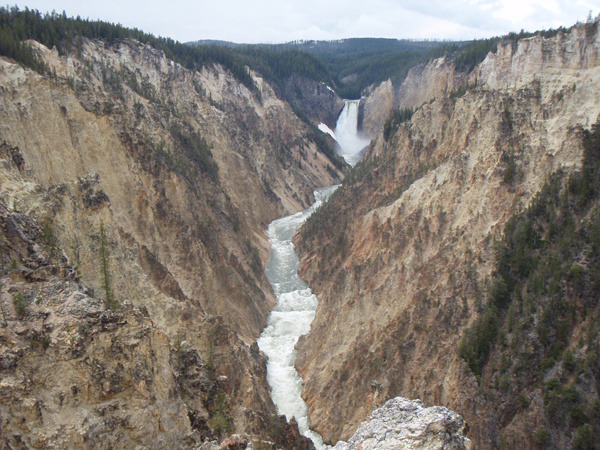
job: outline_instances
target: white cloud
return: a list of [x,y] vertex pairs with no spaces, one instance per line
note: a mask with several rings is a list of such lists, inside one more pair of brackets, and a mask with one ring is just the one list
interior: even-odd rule
[[33,0],[16,2],[21,7],[27,6],[45,11],[52,9],[94,19],[99,18],[183,41],[202,39],[221,39],[242,42],[281,42],[298,39],[334,39],[346,37],[383,37],[428,39],[464,39],[504,34],[511,31],[544,29],[571,25],[578,20],[585,20],[590,9],[597,15],[599,7],[587,0],[361,0],[196,0],[145,0],[105,0],[101,2],[86,0]]

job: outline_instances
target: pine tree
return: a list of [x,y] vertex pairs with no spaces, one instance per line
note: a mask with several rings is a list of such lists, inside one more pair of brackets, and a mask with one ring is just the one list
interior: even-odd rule
[[100,223],[100,246],[99,251],[101,267],[102,288],[105,292],[105,306],[108,308],[114,308],[118,307],[118,303],[115,299],[113,294],[111,282],[109,253],[107,246],[107,240],[103,222]]

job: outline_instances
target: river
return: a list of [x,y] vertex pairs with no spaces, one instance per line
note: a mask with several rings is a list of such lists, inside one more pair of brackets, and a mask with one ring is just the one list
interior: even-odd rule
[[[314,318],[318,301],[308,286],[298,275],[299,259],[295,251],[292,239],[296,231],[313,212],[326,201],[338,186],[332,186],[315,191],[315,203],[304,211],[272,221],[267,231],[271,246],[270,257],[266,265],[266,274],[276,295],[278,303],[268,318],[268,323],[258,340],[259,348],[268,356],[267,369],[267,380],[272,389],[271,395],[279,414],[285,414],[288,420],[295,416],[301,433],[311,439],[317,449],[329,448],[323,442],[321,436],[310,429],[307,406],[301,396],[302,380],[294,366],[297,352],[294,348],[299,337],[309,332],[311,323]],[[326,125],[322,124],[318,128],[334,137],[340,146],[339,152],[352,167],[360,160],[369,141],[358,133],[358,122],[359,100],[345,100],[345,105],[337,121],[335,132],[331,131]]]
[[295,344],[300,336],[309,332],[311,323],[315,315],[318,301],[307,285],[298,275],[299,259],[292,242],[295,232],[310,215],[333,193],[337,186],[333,186],[315,191],[315,203],[306,210],[271,222],[267,231],[271,247],[270,257],[266,265],[266,273],[276,295],[278,303],[268,318],[268,324],[258,340],[259,348],[268,356],[267,371],[267,380],[272,389],[272,398],[280,414],[285,414],[288,420],[295,416],[301,434],[311,438],[317,449],[325,448],[320,435],[309,429],[308,408],[301,396],[302,381],[294,366],[296,355]]

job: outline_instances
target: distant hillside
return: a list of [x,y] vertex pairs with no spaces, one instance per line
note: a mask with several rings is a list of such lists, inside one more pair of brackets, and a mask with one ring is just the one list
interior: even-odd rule
[[[467,41],[446,42],[438,41],[418,41],[403,39],[365,38],[353,38],[327,41],[307,40],[294,41],[282,44],[242,44],[225,41],[211,40],[200,40],[189,44],[195,46],[205,46],[226,47],[241,55],[252,55],[246,64],[262,73],[269,73],[266,67],[287,73],[293,72],[299,67],[308,72],[299,62],[309,63],[308,77],[317,81],[328,82],[341,98],[359,98],[367,87],[389,79],[396,83],[401,83],[411,68],[428,60],[446,55],[454,60],[458,70],[468,71],[484,59],[487,54],[496,50],[498,42],[505,40],[517,41],[538,34],[548,38],[553,36],[560,31],[570,31],[562,27],[555,30],[513,33],[503,36]],[[292,65],[282,60],[281,55],[286,51],[295,51]],[[312,55],[319,62],[301,57],[301,53]],[[321,64],[317,72],[313,69]],[[322,68],[326,69],[328,75],[324,74]]]
[[[275,58],[280,69],[287,64],[279,59],[283,52],[292,51],[296,54],[295,61],[301,60],[297,54],[311,54],[326,70],[329,83],[342,98],[359,98],[363,90],[370,85],[391,78],[402,81],[411,67],[426,60],[431,57],[431,51],[444,45],[438,41],[420,41],[374,38],[351,38],[342,40],[326,41],[295,41],[282,44],[262,44],[246,45],[223,41],[203,40],[189,43],[196,46],[211,45],[233,48],[239,53],[252,56],[249,66],[257,65],[261,67],[261,73],[265,72],[264,66],[272,63],[267,60]],[[320,76],[318,81],[325,81],[325,76]],[[295,68],[288,66],[286,70],[290,71]],[[263,58],[257,58],[258,54]]]
[[228,41],[220,40],[215,40],[207,39],[205,40],[200,40],[192,42],[188,42],[187,44],[189,45],[196,46],[207,46],[214,45],[228,47],[236,47],[245,45],[247,44],[241,44]]
[[359,98],[363,90],[371,84],[380,82],[388,78],[403,79],[411,67],[427,59],[431,50],[441,46],[442,42],[432,41],[420,41],[368,38],[354,38],[334,41],[307,41],[284,44],[285,47],[293,47],[319,57],[330,72],[336,76],[338,83],[338,94],[345,98]]

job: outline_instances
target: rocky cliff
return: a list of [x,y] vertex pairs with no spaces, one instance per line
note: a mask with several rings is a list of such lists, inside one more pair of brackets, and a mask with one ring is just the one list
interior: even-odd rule
[[344,106],[344,102],[332,89],[321,82],[319,82],[295,75],[294,75],[283,81],[283,95],[294,108],[315,122],[315,124],[324,123],[334,130],[340,113]]
[[[334,183],[341,175],[311,138],[310,129],[258,74],[252,74],[257,91],[250,91],[219,65],[207,65],[200,71],[190,71],[168,59],[163,52],[133,40],[107,41],[80,39],[66,55],[30,41],[50,71],[43,76],[0,57],[0,86],[1,196],[7,218],[3,233],[14,233],[13,221],[31,220],[25,228],[31,242],[6,245],[28,251],[2,250],[3,301],[6,309],[2,350],[7,356],[2,375],[7,401],[2,412],[3,435],[13,442],[30,446],[75,445],[109,434],[115,447],[152,442],[165,446],[183,446],[191,432],[199,441],[238,431],[276,441],[290,431],[277,417],[266,386],[264,360],[254,343],[275,300],[262,267],[269,251],[264,229],[273,218],[302,209],[312,202],[312,189]],[[30,261],[40,238],[61,262],[43,269]],[[23,300],[26,313],[11,312],[9,294]]]
[[371,413],[368,421],[363,422],[348,442],[341,441],[336,444],[334,449],[347,450],[361,449],[365,450],[372,449],[396,448],[400,449],[463,449],[470,448],[471,442],[463,436],[465,422],[459,415],[443,407],[434,407],[424,408],[419,400],[412,401],[401,397],[397,397],[388,401],[381,407]]
[[[470,425],[469,436],[479,448],[492,448],[508,442],[535,443],[533,431],[548,424],[535,384],[519,383],[520,402],[489,395],[457,352],[462,334],[479,315],[489,298],[485,294],[495,267],[494,241],[500,237],[508,219],[532,200],[551,174],[561,169],[566,174],[580,167],[583,153],[582,134],[577,127],[590,128],[600,113],[600,37],[594,26],[581,25],[549,39],[535,37],[501,45],[470,73],[468,82],[477,84],[460,96],[441,95],[417,109],[404,123],[396,122],[387,135],[380,133],[364,159],[325,206],[304,225],[297,240],[302,262],[302,273],[321,301],[309,335],[300,342],[297,366],[305,382],[304,396],[308,404],[310,421],[329,443],[348,438],[368,413],[388,399],[399,395],[422,398],[426,404],[441,404],[460,413]],[[554,443],[572,443],[573,428],[562,428]],[[439,80],[448,80],[447,66],[441,64]],[[587,392],[594,399],[598,395],[594,387]]]
[[363,102],[363,130],[368,136],[376,137],[382,128],[386,120],[394,109],[417,108],[437,97],[456,91],[468,83],[469,74],[458,71],[452,61],[442,57],[417,66],[410,69],[406,77],[400,85],[395,86],[390,79],[372,89]]

